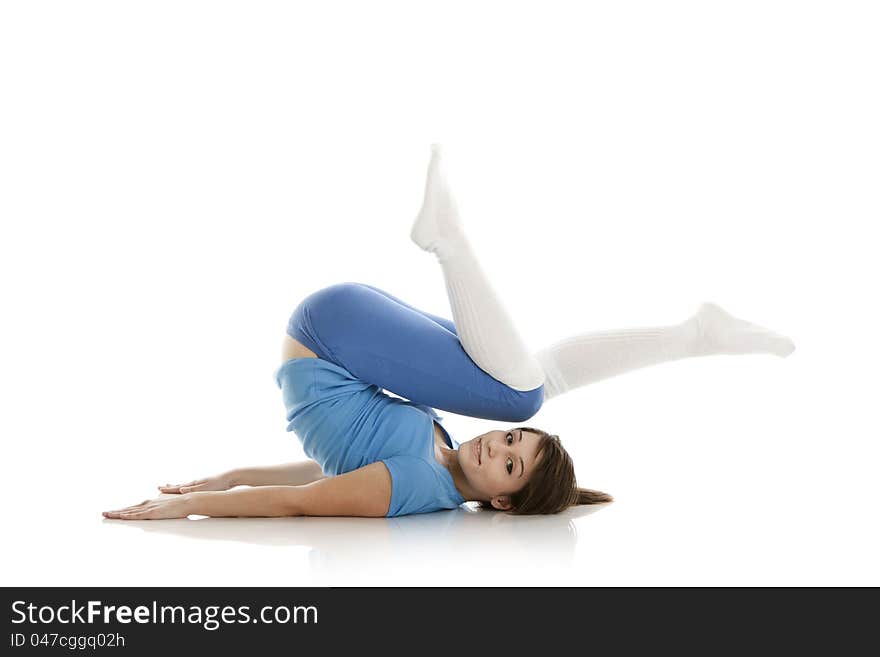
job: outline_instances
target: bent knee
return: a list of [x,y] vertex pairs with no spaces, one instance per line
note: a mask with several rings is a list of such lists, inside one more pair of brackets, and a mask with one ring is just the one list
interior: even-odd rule
[[504,420],[514,422],[523,422],[531,418],[538,413],[543,403],[544,395],[544,386],[542,385],[537,388],[526,392],[519,392],[515,401],[510,407],[509,412],[509,417]]

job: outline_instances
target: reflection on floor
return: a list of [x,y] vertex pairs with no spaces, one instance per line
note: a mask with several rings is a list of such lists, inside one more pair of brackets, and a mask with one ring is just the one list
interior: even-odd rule
[[533,577],[542,564],[567,570],[576,552],[577,534],[575,520],[598,511],[602,506],[572,508],[560,514],[540,516],[517,516],[478,509],[465,505],[456,510],[393,518],[195,518],[165,521],[103,521],[119,531],[138,531],[170,535],[196,541],[229,541],[268,546],[307,546],[309,566],[317,580],[335,584],[378,583],[368,573],[386,573],[393,568],[393,584],[406,585],[404,577],[409,571],[415,578],[413,584],[425,584],[425,578],[418,576],[434,564],[439,568],[438,575],[448,568],[449,584],[463,585],[468,583],[469,573],[483,584],[517,584],[516,577],[528,584],[536,583],[519,572],[526,563]]

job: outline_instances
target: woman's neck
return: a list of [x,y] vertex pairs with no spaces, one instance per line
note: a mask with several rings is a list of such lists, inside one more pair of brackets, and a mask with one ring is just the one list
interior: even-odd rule
[[469,484],[462,470],[459,460],[459,451],[443,446],[435,445],[435,457],[439,463],[447,469],[452,477],[454,485],[461,496],[467,501],[477,500],[478,496]]

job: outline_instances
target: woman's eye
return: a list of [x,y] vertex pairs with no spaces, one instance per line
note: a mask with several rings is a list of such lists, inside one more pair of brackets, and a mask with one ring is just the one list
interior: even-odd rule
[[513,443],[513,438],[512,433],[508,433],[507,436],[507,444],[509,445]]
[[508,474],[511,474],[513,469],[513,464],[512,460],[508,457],[506,464],[506,466]]

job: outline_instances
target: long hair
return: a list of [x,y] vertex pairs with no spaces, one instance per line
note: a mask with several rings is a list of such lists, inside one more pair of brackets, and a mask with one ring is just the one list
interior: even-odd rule
[[[578,487],[572,459],[562,446],[558,436],[533,427],[517,427],[516,429],[537,434],[539,438],[537,453],[537,463],[526,485],[520,490],[510,496],[512,507],[508,513],[520,515],[557,513],[573,505],[609,503],[613,501],[612,496],[600,491]],[[480,508],[492,508],[491,503],[480,502]]]

